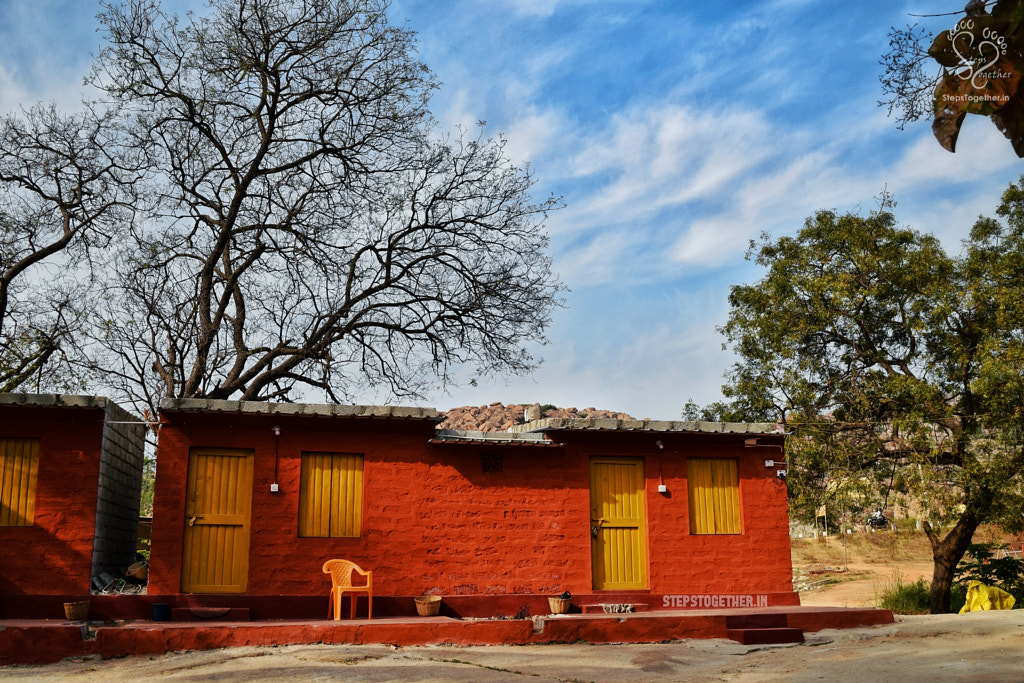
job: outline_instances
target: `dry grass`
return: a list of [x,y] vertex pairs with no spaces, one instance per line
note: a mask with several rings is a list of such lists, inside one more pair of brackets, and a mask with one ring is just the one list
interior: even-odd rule
[[846,540],[839,536],[797,539],[792,539],[792,556],[794,567],[808,567],[816,565],[844,567],[846,563],[865,564],[880,564],[930,562],[932,557],[930,545],[924,534],[919,532],[893,531],[881,531],[873,533],[856,533],[848,535]]

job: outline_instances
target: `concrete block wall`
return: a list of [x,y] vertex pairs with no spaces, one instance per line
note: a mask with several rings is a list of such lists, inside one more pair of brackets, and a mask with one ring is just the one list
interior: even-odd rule
[[146,426],[136,417],[112,402],[106,401],[103,434],[100,456],[97,496],[97,509],[92,564],[92,577],[99,577],[103,572],[117,577],[122,575],[125,569],[135,561],[140,500],[144,463]]

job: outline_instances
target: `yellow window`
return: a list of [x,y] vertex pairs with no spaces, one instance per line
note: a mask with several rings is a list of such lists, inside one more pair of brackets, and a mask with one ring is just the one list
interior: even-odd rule
[[736,459],[718,458],[711,459],[689,458],[687,464],[690,528],[691,534],[741,534],[741,528],[738,483],[738,467]]
[[39,441],[34,439],[0,439],[0,526],[31,526],[34,520],[34,511],[38,465]]
[[361,532],[363,454],[329,453],[303,453],[301,457],[299,504],[299,537],[359,537]]

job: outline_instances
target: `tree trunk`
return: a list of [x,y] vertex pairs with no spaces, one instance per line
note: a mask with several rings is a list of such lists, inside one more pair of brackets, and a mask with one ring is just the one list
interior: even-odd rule
[[955,570],[970,544],[974,533],[979,524],[976,518],[966,510],[951,531],[942,540],[927,521],[922,525],[932,547],[934,568],[930,591],[930,613],[935,614],[944,614],[950,612],[950,591]]

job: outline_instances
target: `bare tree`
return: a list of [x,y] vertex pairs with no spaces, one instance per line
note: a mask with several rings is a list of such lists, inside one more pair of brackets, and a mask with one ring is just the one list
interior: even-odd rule
[[129,195],[136,172],[126,166],[132,155],[117,148],[113,115],[90,110],[71,116],[61,115],[53,105],[38,105],[18,115],[9,115],[0,120],[0,391],[11,391],[35,379],[36,386],[76,387],[65,366],[71,335],[81,328],[84,314],[83,293],[74,276],[88,277],[90,248],[106,244],[113,233],[131,220]]
[[131,0],[100,15],[111,45],[99,55],[93,80],[130,113],[135,146],[148,149],[160,208],[118,253],[100,338],[107,351],[102,367],[134,400],[152,405],[164,396],[290,400],[306,386],[336,401],[350,395],[354,386],[380,385],[396,395],[415,395],[430,383],[447,382],[457,368],[470,363],[480,372],[525,372],[536,364],[523,345],[542,338],[562,286],[550,270],[543,220],[556,201],[531,202],[532,174],[508,162],[502,139],[437,134],[427,104],[435,83],[428,69],[415,59],[413,33],[388,23],[384,0],[217,0],[208,16],[180,19],[162,12],[157,1]]
[[889,50],[880,61],[883,71],[880,77],[883,93],[887,98],[878,104],[887,108],[887,112],[891,117],[896,111],[898,128],[903,129],[907,124],[933,114],[935,89],[941,80],[942,74],[940,69],[932,63],[927,46],[931,44],[934,34],[914,23],[904,28],[891,28],[889,36]]

